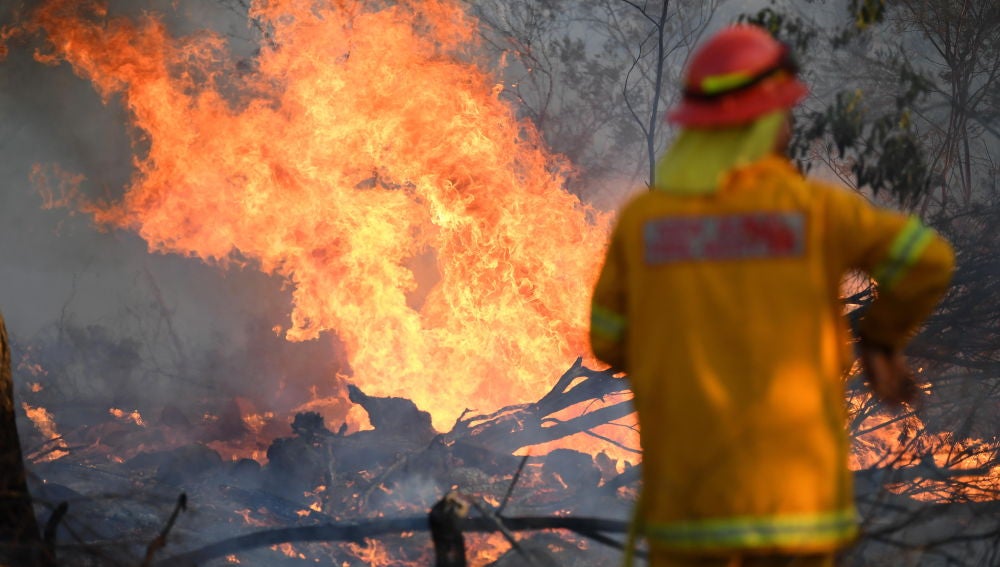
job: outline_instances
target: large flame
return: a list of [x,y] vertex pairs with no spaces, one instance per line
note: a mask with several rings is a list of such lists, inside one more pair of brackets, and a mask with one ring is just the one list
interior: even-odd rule
[[50,0],[36,12],[30,28],[46,33],[50,48],[39,59],[70,64],[107,99],[117,96],[128,109],[138,136],[134,177],[121,202],[88,208],[100,224],[138,231],[152,250],[187,255],[222,264],[250,265],[285,278],[294,290],[290,326],[283,331],[289,340],[310,340],[332,330],[345,343],[356,382],[373,395],[404,395],[432,413],[439,428],[470,406],[482,409],[537,398],[574,356],[585,352],[587,302],[607,234],[608,217],[592,210],[564,189],[565,166],[539,146],[537,134],[499,99],[500,86],[470,62],[475,26],[454,0],[406,0],[395,3],[280,0],[254,0],[250,14],[268,36],[253,61],[236,61],[221,38],[211,32],[175,39],[153,14],[138,19],[110,18],[101,4],[76,0]]

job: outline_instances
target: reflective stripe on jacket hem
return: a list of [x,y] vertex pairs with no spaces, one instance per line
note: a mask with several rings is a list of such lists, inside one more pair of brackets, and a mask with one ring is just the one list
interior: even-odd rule
[[595,304],[591,308],[591,328],[600,335],[612,341],[617,341],[622,337],[626,325],[626,321],[625,317],[611,310]]
[[883,289],[888,290],[898,282],[921,255],[930,243],[934,236],[934,232],[925,226],[915,217],[911,217],[892,243],[888,256],[882,263],[877,266],[872,275]]
[[853,508],[848,510],[826,514],[806,515],[789,515],[766,517],[746,517],[663,524],[647,522],[643,528],[643,533],[651,543],[677,550],[709,550],[721,548],[811,548],[834,547],[853,538],[857,532],[856,514]]

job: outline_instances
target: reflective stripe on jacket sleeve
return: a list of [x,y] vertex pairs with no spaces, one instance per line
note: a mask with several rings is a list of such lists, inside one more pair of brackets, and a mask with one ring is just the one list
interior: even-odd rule
[[921,255],[930,243],[934,237],[934,231],[926,227],[915,217],[911,217],[892,243],[887,257],[873,270],[872,274],[882,290],[889,290],[902,278]]
[[827,514],[718,519],[666,524],[646,524],[643,529],[646,536],[653,542],[672,549],[693,551],[726,548],[750,549],[755,548],[779,548],[794,547],[819,549],[837,545],[853,538],[857,532],[856,512],[852,509]]

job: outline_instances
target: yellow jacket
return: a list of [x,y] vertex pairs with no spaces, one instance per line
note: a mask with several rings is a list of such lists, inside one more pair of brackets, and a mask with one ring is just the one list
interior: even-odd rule
[[861,333],[878,344],[901,346],[946,290],[954,262],[950,245],[914,218],[874,207],[853,192],[805,179],[783,158],[771,156],[727,174],[717,191],[703,195],[683,195],[657,189],[638,196],[621,211],[592,300],[591,340],[596,357],[629,373],[641,429],[644,489],[638,527],[654,547],[690,552],[760,551],[825,551],[842,546],[856,531],[848,453],[842,376],[851,358],[839,290],[843,276],[851,269],[862,269],[878,281],[878,297],[862,322]]

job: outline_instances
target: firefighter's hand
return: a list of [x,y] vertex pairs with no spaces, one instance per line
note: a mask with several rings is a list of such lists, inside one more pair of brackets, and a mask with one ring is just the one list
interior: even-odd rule
[[899,408],[903,403],[912,404],[916,400],[919,389],[902,353],[897,350],[883,346],[861,341],[859,349],[862,363],[865,373],[873,391],[880,400],[894,408]]

